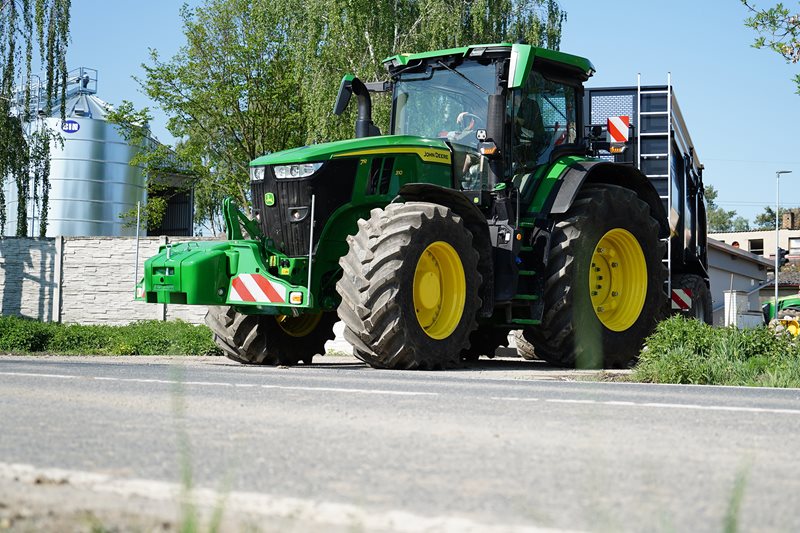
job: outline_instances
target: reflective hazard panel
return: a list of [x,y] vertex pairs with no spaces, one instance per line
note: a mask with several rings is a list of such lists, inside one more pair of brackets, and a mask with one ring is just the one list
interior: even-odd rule
[[611,143],[627,143],[629,137],[630,117],[628,116],[617,116],[607,118],[607,140]]

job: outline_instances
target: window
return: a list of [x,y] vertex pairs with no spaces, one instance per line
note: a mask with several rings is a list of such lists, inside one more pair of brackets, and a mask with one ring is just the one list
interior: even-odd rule
[[395,115],[394,134],[446,139],[453,143],[478,148],[477,130],[486,128],[486,119],[488,108],[488,95],[495,92],[497,84],[495,64],[481,64],[469,60],[458,66],[449,68],[428,66],[425,71],[400,74],[395,91]]
[[800,256],[800,238],[789,238],[789,255],[794,256]]
[[759,255],[763,255],[764,249],[763,239],[748,239],[748,247],[750,252]]
[[512,167],[515,174],[531,169],[536,165],[547,161],[552,150],[559,145],[576,143],[578,134],[576,124],[576,91],[574,87],[547,79],[540,72],[532,71],[523,87],[514,92],[512,105],[510,111],[513,128]]

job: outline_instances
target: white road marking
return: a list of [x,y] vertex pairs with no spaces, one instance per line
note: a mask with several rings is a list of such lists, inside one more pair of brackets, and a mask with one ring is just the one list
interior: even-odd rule
[[[123,378],[96,376],[87,376],[41,373],[9,372],[0,372],[0,375],[60,379],[91,379],[101,381],[109,381],[139,383],[146,383],[193,386],[250,388],[259,387],[265,389],[317,392],[329,392],[359,394],[369,394],[403,396],[424,396],[435,397],[440,395],[436,392],[397,391],[381,389],[368,389],[325,387],[290,386],[280,385],[237,383],[169,380],[136,378]],[[763,408],[757,407],[711,405],[645,402],[617,401],[602,401],[587,399],[545,399],[518,397],[490,397],[491,400],[502,401],[527,402],[536,402],[541,401],[552,403],[601,405],[627,407],[646,407],[668,409],[702,410],[711,411],[800,415],[800,409]]]
[[8,372],[0,372],[0,375],[24,377],[31,377],[61,379],[91,379],[99,381],[110,381],[136,383],[145,383],[190,386],[219,387],[233,387],[250,388],[259,387],[265,389],[317,392],[329,392],[359,394],[369,394],[403,396],[440,396],[437,392],[398,391],[381,389],[365,389],[333,387],[280,386],[280,385],[236,383],[216,382],[168,380],[137,378],[123,378],[96,376],[87,376],[38,373]]
[[[800,409],[763,408],[759,407],[730,406],[668,403],[650,402],[612,401],[604,401],[581,399],[546,399],[542,401],[551,403],[582,404],[631,407],[644,407],[674,409],[699,410],[733,412],[783,414],[800,415]],[[540,400],[534,398],[514,397],[490,397],[491,400],[503,401],[526,402],[535,402]]]
[[[297,526],[297,530],[306,524],[371,531],[395,531],[407,533],[421,532],[530,533],[552,533],[566,531],[530,526],[479,523],[473,520],[456,516],[424,516],[401,510],[375,511],[351,504],[319,501],[243,491],[227,491],[222,494],[212,489],[194,488],[187,497],[195,506],[213,510],[223,500],[226,517],[257,517],[261,520],[278,518],[293,521]],[[64,487],[65,491],[85,490],[98,494],[110,494],[124,501],[129,498],[140,498],[155,502],[173,503],[177,506],[184,500],[185,491],[180,484],[154,480],[121,478],[99,473],[51,468],[39,468],[26,464],[0,463],[0,479],[27,485],[21,493],[27,493],[46,480],[48,487]]]

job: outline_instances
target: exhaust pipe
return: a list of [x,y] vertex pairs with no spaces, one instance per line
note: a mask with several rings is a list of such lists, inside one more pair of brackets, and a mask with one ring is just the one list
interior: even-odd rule
[[358,114],[356,122],[356,138],[361,138],[380,135],[380,131],[375,125],[372,120],[372,111],[371,98],[368,90],[365,84],[355,76],[349,74],[344,76],[339,90],[333,112],[336,115],[341,115],[348,106],[351,97],[354,93],[357,97],[358,109]]

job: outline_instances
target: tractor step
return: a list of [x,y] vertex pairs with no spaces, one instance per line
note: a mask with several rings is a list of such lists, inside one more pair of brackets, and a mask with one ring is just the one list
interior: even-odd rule
[[518,273],[519,276],[534,276],[536,273],[536,271],[530,270],[519,270]]
[[541,320],[529,319],[515,318],[511,320],[511,324],[522,325],[537,325],[541,324]]
[[522,253],[527,252],[531,252],[533,251],[533,247],[527,246],[521,246],[520,248],[520,252]]
[[534,301],[539,299],[539,296],[535,295],[524,294],[514,295],[514,300],[521,300]]

